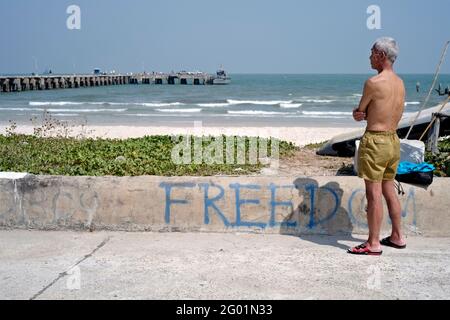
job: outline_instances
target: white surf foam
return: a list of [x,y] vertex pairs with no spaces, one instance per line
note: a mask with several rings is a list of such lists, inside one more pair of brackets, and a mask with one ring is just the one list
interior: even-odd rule
[[342,112],[324,111],[303,111],[301,112],[305,115],[324,116],[346,116],[352,116],[352,112]]
[[48,102],[42,102],[30,101],[29,104],[31,106],[55,106],[74,105],[80,105],[85,104],[82,102],[74,102],[66,101]]
[[155,115],[153,114],[144,114],[140,113],[136,114],[131,114],[125,113],[127,114],[122,114],[126,116],[142,117],[150,117]]
[[280,106],[282,108],[298,108],[302,106],[302,103],[281,103]]
[[15,111],[43,111],[46,109],[38,108],[0,108],[0,111],[6,110]]
[[230,103],[200,103],[196,105],[199,105],[197,106],[204,107],[225,107],[230,105]]
[[294,102],[291,100],[284,101],[276,100],[239,100],[227,99],[227,102],[231,105],[249,104],[258,105],[278,105],[284,103],[284,104],[288,104]]
[[83,113],[90,112],[123,112],[127,110],[126,108],[122,109],[67,109],[51,108],[47,109],[41,108],[0,108],[0,111],[4,110],[17,111],[45,111],[45,110],[49,112],[85,112]]
[[303,102],[314,103],[331,103],[336,101],[336,100],[320,99],[307,99],[302,101],[305,101]]
[[234,111],[228,110],[227,112],[228,114],[245,115],[287,115],[291,113],[285,112],[276,112],[266,111],[252,110]]
[[132,105],[139,106],[158,107],[177,106],[184,105],[184,103],[178,102],[169,102],[171,103],[165,102],[108,102],[104,101],[94,102],[84,102],[62,101],[51,101],[53,102],[46,101],[42,102],[36,101],[30,101],[29,104],[31,106],[55,106],[78,105],[112,105],[116,106],[121,105],[125,106]]
[[137,103],[134,105],[140,105],[150,107],[164,107],[175,106],[179,106],[184,105],[184,103],[178,102],[174,102],[172,103]]
[[165,112],[182,113],[193,113],[200,112],[203,110],[200,108],[190,108],[186,109],[156,109],[156,111],[161,112]]
[[93,112],[123,112],[127,110],[128,109],[47,109],[48,112],[81,112],[86,113]]

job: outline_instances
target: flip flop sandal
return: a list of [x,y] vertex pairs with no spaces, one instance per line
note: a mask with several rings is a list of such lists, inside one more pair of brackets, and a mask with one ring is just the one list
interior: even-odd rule
[[406,248],[406,244],[401,246],[394,243],[390,241],[390,236],[381,240],[380,242],[382,245],[392,247],[398,249],[404,249]]
[[347,252],[351,254],[360,255],[371,255],[378,256],[382,255],[382,251],[372,251],[368,249],[365,243],[363,244],[350,249],[349,248]]

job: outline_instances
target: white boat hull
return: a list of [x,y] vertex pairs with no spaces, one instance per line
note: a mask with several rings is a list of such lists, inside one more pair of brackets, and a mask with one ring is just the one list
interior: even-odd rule
[[[317,155],[338,156],[347,157],[354,156],[355,152],[355,141],[360,139],[364,133],[366,129],[360,129],[342,134],[334,137],[321,148],[317,151]],[[418,139],[432,119],[432,114],[438,112],[441,107],[442,106],[438,105],[434,107],[425,109],[421,113],[420,117],[416,121],[414,127],[409,139]],[[410,125],[415,118],[416,113],[403,117],[398,126],[397,132],[400,138],[403,138],[409,130]],[[449,130],[450,121],[441,122],[440,130],[444,132]],[[450,103],[448,103],[441,112],[442,113],[450,114]]]
[[231,80],[229,79],[214,79],[213,82],[213,84],[230,84],[231,82]]
[[230,84],[231,82],[231,80],[229,79],[214,79],[213,82],[214,85],[223,85]]

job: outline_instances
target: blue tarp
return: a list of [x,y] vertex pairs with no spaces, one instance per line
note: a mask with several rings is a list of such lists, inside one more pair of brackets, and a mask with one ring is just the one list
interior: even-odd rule
[[435,170],[435,167],[431,164],[425,162],[418,164],[405,161],[401,162],[400,162],[397,170],[397,174],[402,175],[400,174],[405,174],[415,172],[430,172]]

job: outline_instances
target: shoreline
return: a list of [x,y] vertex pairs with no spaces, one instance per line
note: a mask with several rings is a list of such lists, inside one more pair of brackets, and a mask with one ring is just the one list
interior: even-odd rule
[[[83,125],[91,126],[112,127],[119,126],[142,127],[194,127],[196,124],[204,127],[277,127],[281,128],[288,127],[329,128],[348,128],[357,129],[362,127],[362,124],[356,122],[352,119],[332,118],[289,118],[253,117],[232,117],[228,116],[220,117],[195,117],[179,115],[175,118],[166,116],[153,118],[147,117],[132,117],[114,116],[107,119],[92,116],[88,117],[66,117],[56,116],[50,112],[48,119],[66,124],[70,126],[79,126]],[[22,117],[13,116],[15,117],[5,117],[0,120],[0,127],[9,126],[11,121],[16,123],[19,126],[30,126],[34,125],[30,117],[20,116]],[[44,121],[43,115],[35,115],[36,125],[41,125]]]
[[[223,134],[229,136],[258,136],[262,138],[269,138],[271,137],[293,143],[297,146],[302,147],[309,144],[325,142],[337,135],[350,132],[358,129],[360,127],[312,127],[302,126],[294,127],[254,126],[250,127],[226,126],[204,126],[200,127],[188,126],[139,126],[117,125],[111,126],[99,125],[73,126],[69,125],[68,130],[64,131],[62,127],[57,129],[51,136],[55,135],[58,133],[68,132],[67,136],[72,137],[82,136],[88,138],[105,138],[116,139],[137,138],[149,135],[173,135],[218,136]],[[33,134],[35,126],[18,124],[15,132],[21,134]],[[9,125],[0,125],[0,134],[5,135]]]

